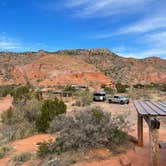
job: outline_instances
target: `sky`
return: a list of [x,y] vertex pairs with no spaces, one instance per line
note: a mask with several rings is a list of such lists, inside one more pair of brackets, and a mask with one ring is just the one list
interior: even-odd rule
[[141,58],[152,56],[157,56],[166,59],[166,0],[0,0],[0,51],[10,51],[15,52],[45,50],[50,51],[54,51],[62,49],[73,49],[80,48],[84,49],[97,48],[107,48],[121,56]]

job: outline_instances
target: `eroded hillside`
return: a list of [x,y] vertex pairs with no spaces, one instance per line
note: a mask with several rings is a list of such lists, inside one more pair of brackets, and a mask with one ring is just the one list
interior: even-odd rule
[[93,65],[87,63],[81,59],[77,59],[68,55],[59,55],[48,53],[41,52],[39,53],[34,53],[18,54],[18,57],[16,54],[4,53],[1,54],[1,62],[0,67],[1,75],[0,84],[24,84],[28,81],[34,85],[45,86],[63,85],[72,84],[77,84],[86,85],[94,87],[98,87],[102,84],[108,84],[112,85],[113,83],[101,72]]
[[96,49],[84,50],[78,49],[80,50],[70,50],[58,51],[58,54],[66,54],[71,55],[78,59],[82,59],[86,62],[94,65],[107,76],[116,82],[121,82],[125,84],[133,84],[142,83],[142,84],[154,82],[155,83],[166,83],[166,60],[155,57],[147,58],[143,59],[125,58],[119,56],[106,49]]
[[166,60],[155,57],[147,58],[143,59],[125,58],[119,56],[106,49],[91,49],[87,50],[81,49],[76,50],[64,50],[56,52],[51,53],[42,51],[37,52],[17,53],[0,53],[0,85],[7,84],[23,84],[29,82],[35,85],[40,86],[52,86],[56,85],[77,84],[81,84],[90,86],[94,87],[98,87],[102,84],[113,84],[113,82],[119,82],[130,85],[131,84],[136,84],[140,83],[144,84],[153,82],[154,83],[166,83]]

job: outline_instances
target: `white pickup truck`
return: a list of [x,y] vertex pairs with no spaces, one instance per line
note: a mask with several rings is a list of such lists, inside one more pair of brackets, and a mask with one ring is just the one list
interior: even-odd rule
[[93,101],[105,101],[106,99],[106,92],[94,92],[93,95]]
[[116,96],[108,98],[108,102],[110,103],[114,103],[125,104],[129,104],[129,98],[122,96]]

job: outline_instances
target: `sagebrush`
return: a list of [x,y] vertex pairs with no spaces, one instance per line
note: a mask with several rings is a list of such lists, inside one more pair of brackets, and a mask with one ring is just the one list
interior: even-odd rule
[[100,108],[94,109],[88,109],[78,112],[71,116],[72,115],[60,115],[54,118],[54,119],[50,124],[49,131],[50,133],[54,133],[58,132],[59,136],[56,138],[56,142],[51,146],[54,150],[55,152],[60,153],[65,151],[82,149],[86,149],[90,147],[99,147],[103,146],[110,147],[115,147],[121,145],[127,141],[128,136],[126,131],[128,130],[130,126],[126,118],[127,117],[120,116],[112,117],[110,113],[103,112]]

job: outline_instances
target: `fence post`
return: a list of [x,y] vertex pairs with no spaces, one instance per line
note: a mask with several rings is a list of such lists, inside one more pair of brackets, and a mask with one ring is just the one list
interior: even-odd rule
[[153,129],[153,128],[149,126],[149,132],[150,146],[150,166],[158,166],[158,162],[159,148],[158,141],[159,133],[158,129]]
[[138,141],[138,146],[143,146],[143,118],[138,112],[137,121],[137,127]]

